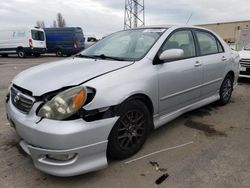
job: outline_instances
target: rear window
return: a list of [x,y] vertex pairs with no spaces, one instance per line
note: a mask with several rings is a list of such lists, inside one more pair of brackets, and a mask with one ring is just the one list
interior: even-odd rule
[[83,40],[84,38],[83,33],[81,32],[76,32],[75,35],[77,40]]
[[34,40],[43,41],[45,40],[44,33],[43,31],[33,30],[31,30],[32,39]]
[[221,45],[215,37],[211,34],[207,32],[200,31],[196,31],[196,33],[200,48],[200,55],[207,55],[219,53],[223,52],[223,49]]

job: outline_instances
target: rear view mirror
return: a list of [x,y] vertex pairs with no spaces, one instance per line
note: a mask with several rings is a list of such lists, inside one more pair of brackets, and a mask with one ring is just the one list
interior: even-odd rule
[[161,53],[159,57],[160,60],[163,61],[167,61],[179,59],[183,57],[184,55],[184,51],[181,49],[168,49],[170,50],[166,50]]

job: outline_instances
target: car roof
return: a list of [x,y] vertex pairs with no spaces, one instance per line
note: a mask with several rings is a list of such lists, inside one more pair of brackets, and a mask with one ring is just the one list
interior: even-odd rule
[[190,25],[151,25],[147,26],[142,26],[137,28],[153,29],[155,28],[160,29],[158,28],[167,29],[174,27],[177,28],[191,28],[202,29],[207,30],[207,29],[202,27]]

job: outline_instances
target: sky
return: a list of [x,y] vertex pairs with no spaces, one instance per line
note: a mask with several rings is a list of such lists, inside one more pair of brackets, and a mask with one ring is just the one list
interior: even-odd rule
[[[44,20],[46,27],[51,27],[58,11],[62,14],[66,21],[67,26],[80,26],[83,30],[84,34],[93,35],[97,37],[101,37],[116,31],[123,29],[125,0],[0,0],[0,27],[33,26],[35,26],[37,20]],[[186,24],[189,17],[192,14],[189,24],[191,25],[244,20],[250,20],[250,15],[249,0],[168,0],[145,0],[145,17],[146,25],[158,25],[181,24]]]

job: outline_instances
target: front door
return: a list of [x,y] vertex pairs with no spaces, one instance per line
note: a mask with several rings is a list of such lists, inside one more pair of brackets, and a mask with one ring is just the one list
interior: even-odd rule
[[159,53],[169,49],[182,49],[184,52],[184,56],[180,59],[169,62],[167,62],[157,65],[158,72],[159,88],[159,109],[160,115],[169,113],[188,105],[198,101],[200,98],[203,73],[201,64],[197,61],[195,44],[192,32],[189,30],[182,30],[178,31],[175,31],[166,41]]

